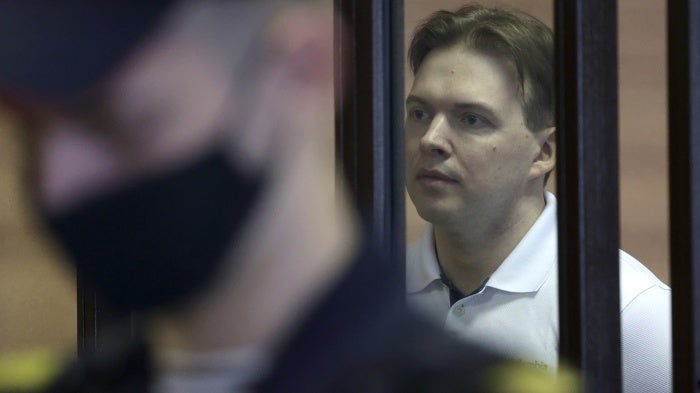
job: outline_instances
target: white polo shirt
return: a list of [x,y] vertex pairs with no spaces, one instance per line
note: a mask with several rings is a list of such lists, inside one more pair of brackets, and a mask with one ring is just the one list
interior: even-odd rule
[[[557,368],[559,334],[558,321],[558,298],[556,197],[546,192],[546,208],[528,232],[487,281],[481,290],[450,305],[449,288],[441,282],[432,224],[427,224],[420,239],[407,247],[407,298],[410,305],[457,336],[476,342],[513,358],[553,371]],[[671,290],[643,265],[624,251],[620,251],[620,301],[622,332],[623,389],[626,393],[652,392],[657,393],[671,392]]]

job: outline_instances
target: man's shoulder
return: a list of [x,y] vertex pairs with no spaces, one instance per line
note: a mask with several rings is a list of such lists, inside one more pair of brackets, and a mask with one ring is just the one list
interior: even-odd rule
[[620,292],[621,310],[623,310],[643,293],[650,291],[655,292],[656,296],[668,297],[670,300],[671,291],[670,287],[664,283],[639,261],[621,249],[619,253],[620,269]]

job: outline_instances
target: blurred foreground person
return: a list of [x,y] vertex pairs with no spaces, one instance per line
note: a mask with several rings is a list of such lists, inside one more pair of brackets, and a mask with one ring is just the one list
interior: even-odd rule
[[47,386],[56,392],[509,392],[552,391],[554,383],[472,347],[459,345],[406,313],[399,278],[389,277],[388,265],[364,238],[346,195],[336,195],[332,138],[332,26],[322,7],[289,2],[229,1],[139,2],[49,1],[0,2],[0,82],[4,99],[28,120],[37,159],[32,179],[37,204],[50,228],[78,270],[116,311],[143,313],[146,327],[132,342],[112,342],[100,353],[74,363]]

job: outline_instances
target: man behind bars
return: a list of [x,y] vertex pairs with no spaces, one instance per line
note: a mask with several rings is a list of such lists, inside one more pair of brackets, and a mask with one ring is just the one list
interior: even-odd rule
[[[407,301],[456,334],[495,349],[516,359],[548,370],[557,368],[559,332],[558,321],[556,198],[543,187],[555,166],[555,144],[552,30],[536,19],[519,11],[467,6],[455,12],[439,11],[428,17],[416,31],[410,44],[408,60],[415,77],[406,101],[406,188],[420,216],[428,222],[420,239],[407,247]],[[670,289],[631,256],[620,250],[623,385],[625,392],[671,392]]]
[[146,323],[142,337],[131,344],[118,340],[103,342],[95,358],[84,359],[65,371],[52,387],[52,392],[439,392],[514,391],[503,384],[518,384],[521,369],[504,366],[497,358],[475,348],[459,345],[404,312],[401,279],[387,279],[393,270],[362,236],[347,197],[336,198],[332,132],[331,18],[311,3],[200,0],[131,2],[26,0],[0,3],[0,93],[28,121],[37,161],[32,182],[40,211],[78,271],[116,311],[137,310]]

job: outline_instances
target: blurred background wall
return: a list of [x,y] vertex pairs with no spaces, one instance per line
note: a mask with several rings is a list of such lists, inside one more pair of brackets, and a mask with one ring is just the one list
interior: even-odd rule
[[[618,0],[619,108],[620,144],[620,179],[621,247],[641,261],[663,281],[669,283],[667,159],[666,62],[666,17],[665,2],[656,0]],[[454,10],[468,2],[457,0],[405,0],[405,40],[407,48],[413,31],[422,18],[439,9]],[[553,2],[549,0],[505,0],[491,1],[483,0],[481,4],[521,9],[553,27]],[[423,223],[407,195],[407,242],[419,238]],[[410,89],[412,78],[407,66],[406,79],[406,93]],[[555,184],[550,181],[549,188],[554,192]]]
[[58,262],[60,257],[45,235],[28,200],[28,194],[24,184],[24,176],[27,166],[27,150],[20,133],[19,124],[0,108],[0,353],[44,347],[49,347],[59,350],[74,349],[76,345],[76,301],[74,273]]

